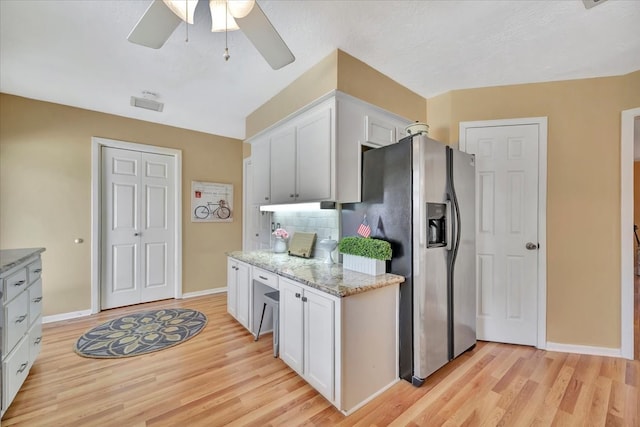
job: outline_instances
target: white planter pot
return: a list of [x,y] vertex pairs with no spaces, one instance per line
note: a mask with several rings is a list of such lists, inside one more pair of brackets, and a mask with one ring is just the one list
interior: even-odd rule
[[381,260],[359,256],[346,254],[343,254],[343,268],[346,269],[355,271],[374,276],[380,275],[386,273],[386,262]]

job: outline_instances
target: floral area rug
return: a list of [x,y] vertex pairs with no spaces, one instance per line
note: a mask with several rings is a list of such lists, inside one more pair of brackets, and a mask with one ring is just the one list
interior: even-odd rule
[[76,342],[74,349],[80,356],[92,358],[112,358],[129,357],[157,351],[177,345],[189,339],[199,333],[205,326],[207,322],[206,316],[199,311],[188,309],[163,309],[130,314],[100,325],[84,333]]

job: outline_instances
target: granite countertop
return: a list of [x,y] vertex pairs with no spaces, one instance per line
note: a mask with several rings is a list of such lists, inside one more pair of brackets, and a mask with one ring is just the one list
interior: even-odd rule
[[326,264],[320,259],[308,259],[265,251],[253,251],[249,252],[235,251],[226,254],[230,257],[302,283],[319,290],[338,297],[345,297],[375,289],[404,282],[405,277],[388,273],[383,275],[373,276],[349,270],[343,270],[342,264]]
[[28,248],[24,249],[14,249],[0,250],[0,274],[7,271],[31,257],[35,255],[39,254],[45,251],[45,248]]

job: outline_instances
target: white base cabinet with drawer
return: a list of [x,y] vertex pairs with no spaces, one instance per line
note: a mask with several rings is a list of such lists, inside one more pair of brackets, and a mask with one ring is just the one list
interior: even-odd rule
[[[40,351],[42,340],[42,283],[41,276],[42,266],[39,254],[45,249],[35,249],[31,250],[20,250],[0,251],[3,270],[0,274],[0,284],[2,291],[2,334],[0,338],[2,342],[1,352],[2,362],[2,387],[1,414],[3,415],[15,397],[24,382]],[[7,259],[11,261],[6,269],[4,264]]]

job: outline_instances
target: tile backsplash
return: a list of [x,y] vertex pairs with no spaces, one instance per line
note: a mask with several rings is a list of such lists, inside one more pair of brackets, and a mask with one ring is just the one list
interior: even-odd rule
[[[286,229],[291,236],[295,232],[315,232],[318,240],[329,238],[339,240],[339,210],[318,210],[316,211],[284,212],[273,212],[272,217],[272,221],[274,225],[279,223],[281,228]],[[325,254],[321,251],[314,249],[312,256],[315,258],[324,257]]]

